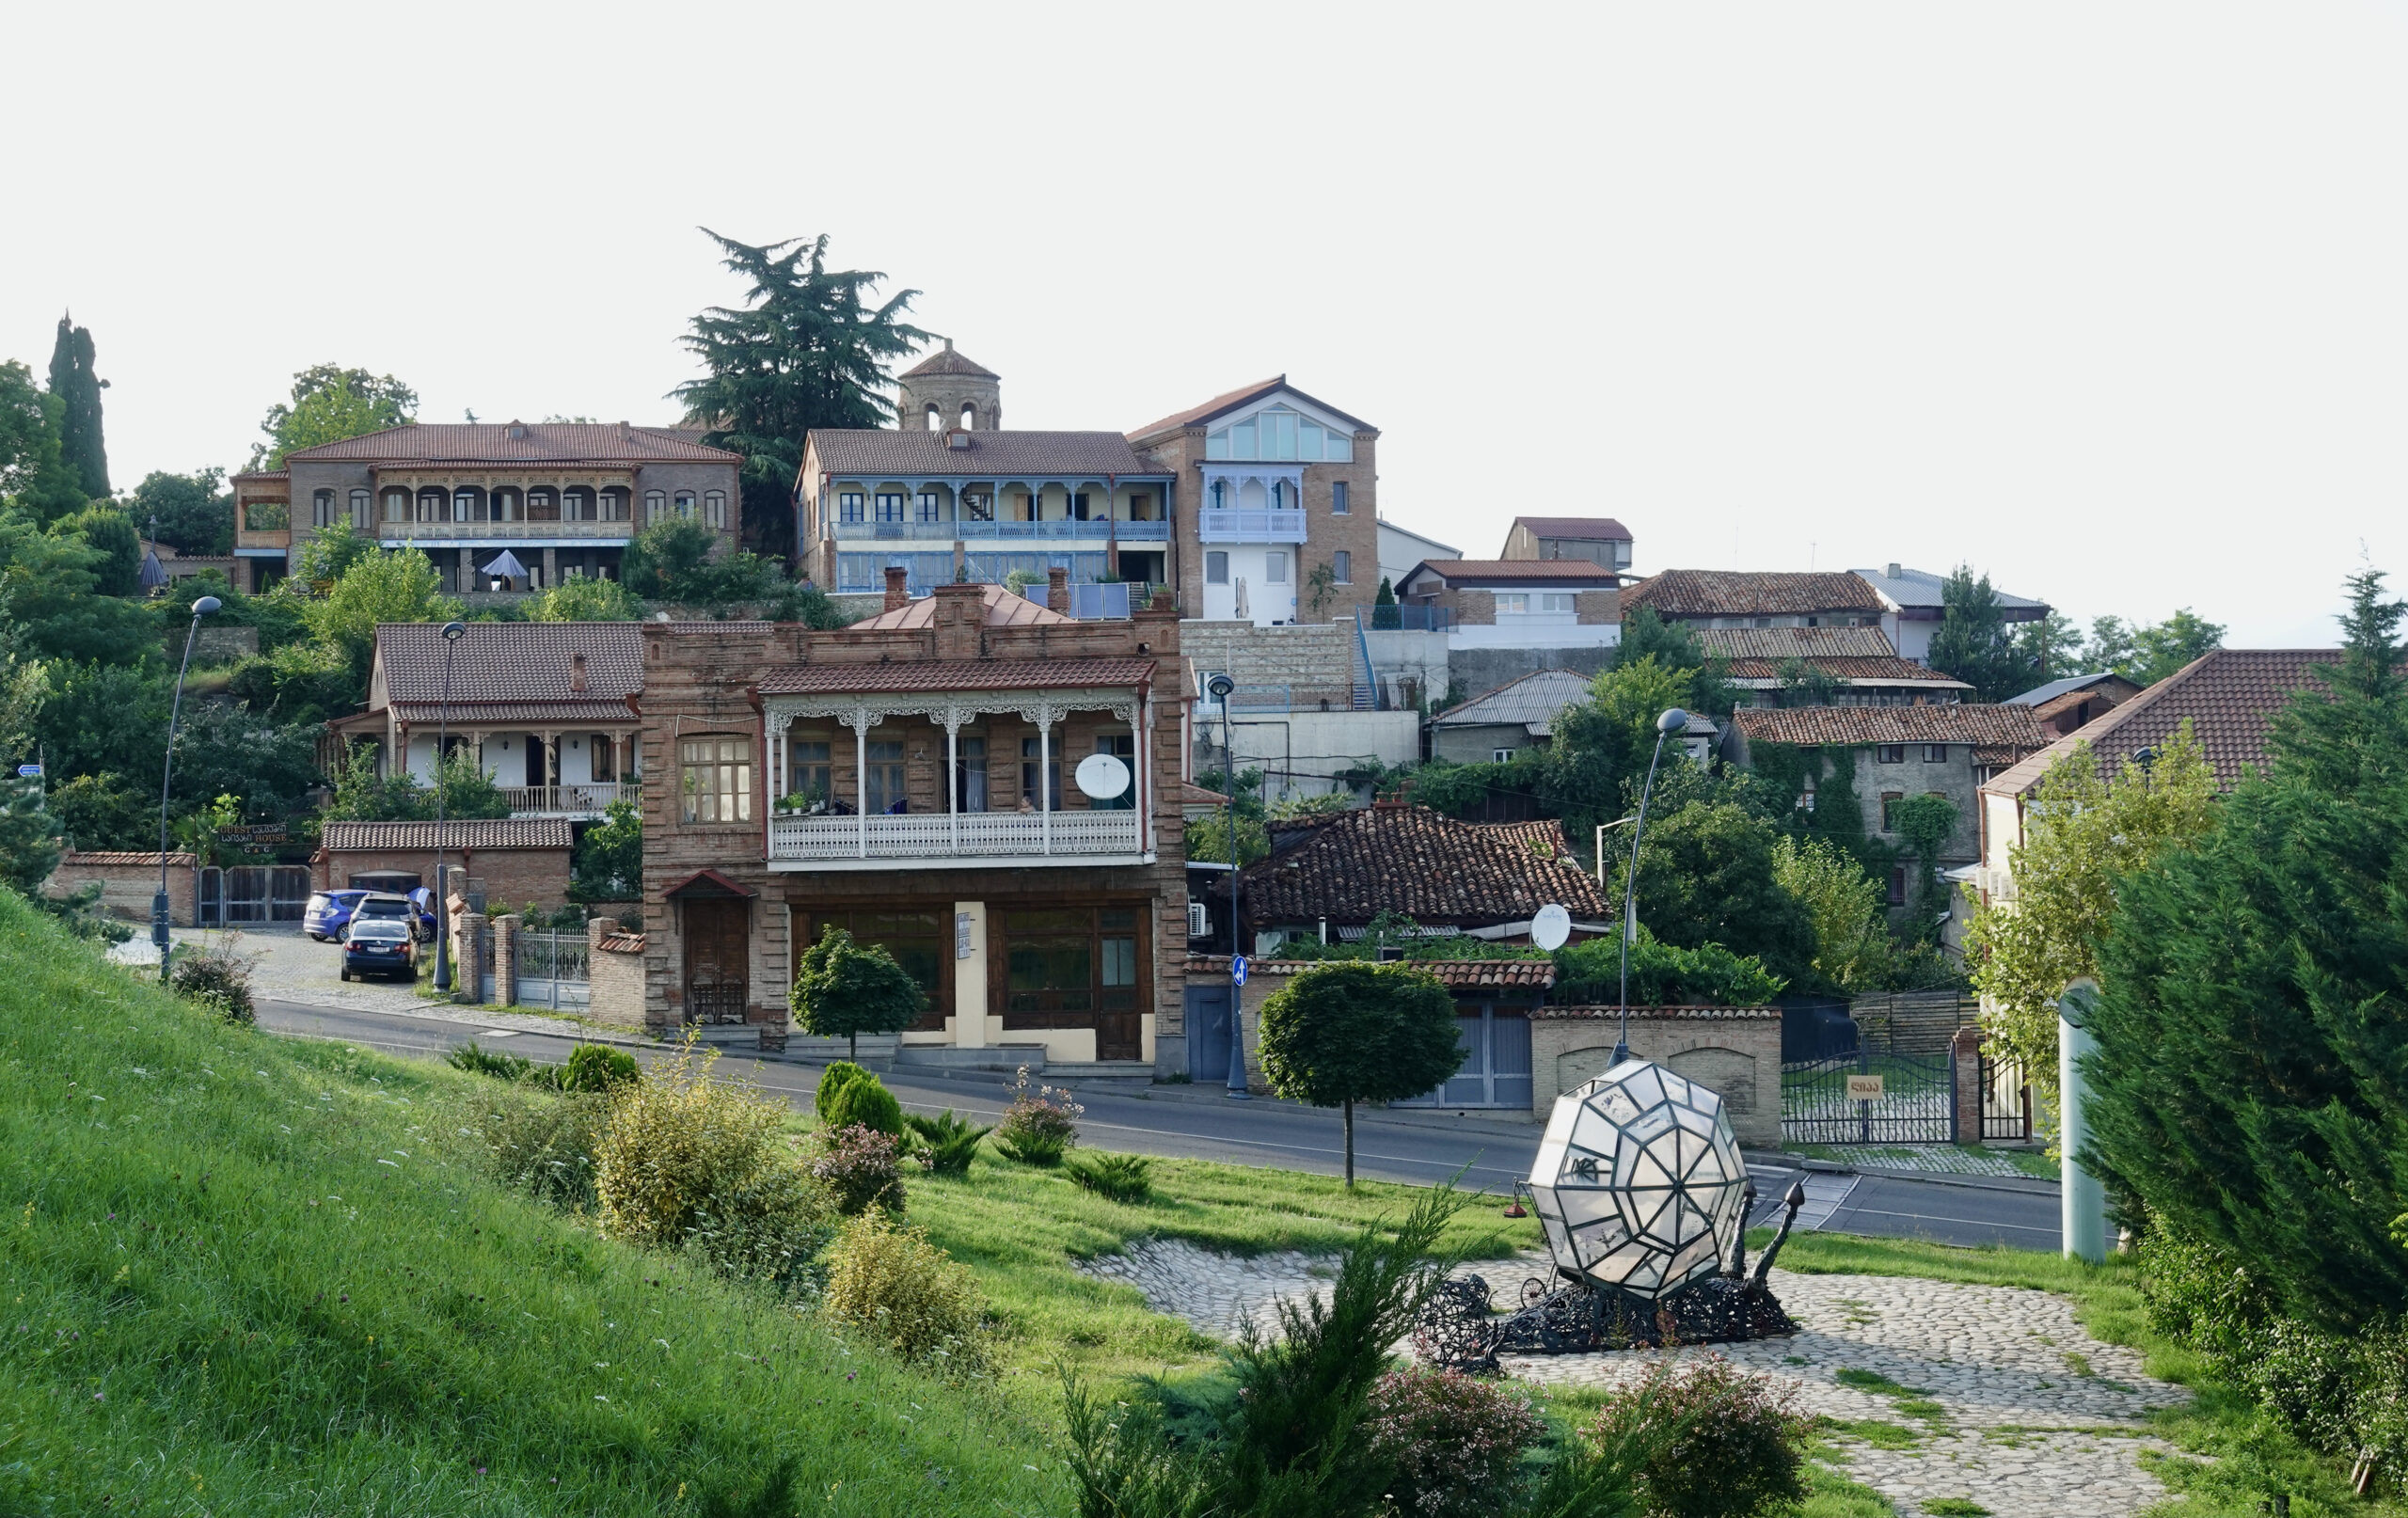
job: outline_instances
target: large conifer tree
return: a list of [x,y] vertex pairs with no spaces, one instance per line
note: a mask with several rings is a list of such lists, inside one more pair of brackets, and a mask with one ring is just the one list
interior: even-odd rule
[[102,389],[108,384],[95,373],[95,346],[89,330],[73,324],[70,315],[61,316],[48,374],[50,390],[65,403],[58,426],[64,458],[75,471],[86,497],[103,499],[111,494],[103,429]]

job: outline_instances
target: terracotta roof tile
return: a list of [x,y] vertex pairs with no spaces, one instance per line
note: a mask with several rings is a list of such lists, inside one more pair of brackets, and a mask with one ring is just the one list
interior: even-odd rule
[[629,722],[637,717],[625,701],[568,700],[555,703],[468,702],[455,699],[446,707],[440,703],[393,703],[389,710],[400,722],[413,727],[435,726],[446,720],[454,727],[464,724],[563,722]]
[[1632,532],[1614,518],[1540,516],[1516,516],[1513,525],[1528,529],[1534,537],[1583,541],[1632,541]]
[[1988,794],[2022,795],[2036,789],[2049,767],[2080,741],[2090,744],[2102,778],[2113,779],[2134,752],[2170,739],[2184,719],[2191,719],[2221,789],[2230,790],[2249,769],[2264,767],[2271,720],[2297,689],[2324,690],[2329,685],[2316,667],[2337,664],[2342,655],[2338,649],[2267,650],[2215,650],[2013,766],[1983,787]]
[[870,663],[824,663],[786,667],[767,672],[758,686],[763,695],[1132,687],[1149,682],[1156,666],[1149,658],[1070,658],[1047,660],[901,661]]
[[383,851],[435,850],[439,846],[453,849],[569,849],[572,830],[566,818],[508,818],[448,821],[441,826],[445,841],[438,845],[435,822],[329,822],[324,825],[321,843],[328,851]]
[[[146,866],[156,870],[161,864],[161,855],[156,851],[80,851],[70,848],[61,853],[61,866]],[[197,862],[197,857],[190,852],[173,851],[166,856],[166,864],[177,867],[191,866]]]
[[615,932],[605,934],[598,941],[598,947],[607,952],[625,954],[642,954],[645,946],[645,936],[641,933]]
[[991,379],[1000,379],[998,375],[958,352],[950,340],[945,340],[942,348],[898,376],[902,378],[952,375]]
[[1911,743],[1942,743],[2015,748],[2026,752],[2044,747],[2049,737],[2028,707],[1977,704],[1934,704],[1915,705],[1741,708],[1733,714],[1732,722],[1748,740],[1810,745],[1856,746]]
[[1164,472],[1141,460],[1120,434],[1106,432],[985,431],[970,433],[968,448],[952,449],[946,433],[916,429],[814,429],[806,441],[820,472],[838,477],[1014,477],[1027,474],[1164,478]]
[[1802,662],[1830,677],[1843,682],[1888,685],[1909,685],[1938,690],[1972,690],[1971,686],[1914,661],[1893,656],[1859,658],[1807,656],[1791,656],[1782,658],[1737,658],[1730,661],[1726,672],[1733,679],[1779,681],[1790,657],[1800,657]]
[[1249,916],[1263,924],[1310,923],[1325,917],[1333,925],[1362,925],[1382,910],[1401,910],[1428,925],[1482,926],[1529,919],[1545,904],[1562,904],[1576,920],[1597,921],[1615,914],[1592,878],[1574,862],[1560,824],[1553,820],[1487,825],[1457,821],[1422,807],[1379,806],[1274,825],[1275,835],[1301,828],[1312,835],[1247,868],[1243,886]]
[[[1633,1005],[1628,1012],[1633,1021],[1651,1020],[1778,1020],[1783,1015],[1780,1007],[1729,1007],[1715,1005]],[[1536,1020],[1596,1020],[1619,1018],[1622,1014],[1618,1007],[1558,1005],[1536,1008],[1529,1015]]]
[[690,429],[635,427],[621,423],[416,423],[292,451],[287,461],[364,460],[378,463],[557,464],[599,462],[641,464],[680,462],[740,465],[741,455],[699,444]]
[[[981,587],[981,599],[985,612],[985,625],[991,627],[1073,623],[1073,619],[1002,586],[989,584]],[[848,625],[849,631],[927,627],[933,624],[937,599],[934,595],[917,598],[903,608]]]
[[1886,609],[1880,596],[1861,577],[1846,573],[1729,572],[1666,570],[1637,583],[1624,591],[1624,607],[1649,606],[1664,616],[1742,616],[1844,611],[1877,613]]
[[[1512,989],[1544,991],[1555,983],[1555,967],[1549,958],[1487,960],[1409,960],[1397,962],[1432,973],[1454,990]],[[1297,975],[1329,961],[1272,959],[1249,961],[1249,973],[1286,976]],[[1199,975],[1228,974],[1230,960],[1225,956],[1189,956],[1185,972]]]
[[1407,577],[1433,577],[1453,584],[1583,581],[1595,582],[1599,588],[1612,588],[1625,577],[1618,572],[1583,560],[1424,560]]
[[[642,633],[635,623],[469,623],[452,653],[451,693],[455,709],[467,701],[532,703],[613,703],[624,708],[624,696],[640,693],[643,686]],[[376,656],[384,678],[386,700],[393,704],[439,703],[443,694],[446,644],[436,623],[379,625]],[[586,690],[571,690],[574,656],[586,656]]]
[[1703,651],[1728,658],[1778,660],[1792,657],[1817,659],[1836,657],[1869,658],[1895,658],[1896,651],[1884,631],[1877,626],[1692,628],[1691,636]]

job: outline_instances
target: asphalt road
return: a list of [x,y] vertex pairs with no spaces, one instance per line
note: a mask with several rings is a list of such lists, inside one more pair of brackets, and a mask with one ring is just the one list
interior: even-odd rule
[[[1277,1104],[1089,1091],[1082,1092],[1081,1142],[1099,1148],[1336,1175],[1343,1172],[1342,1132],[1339,1114]],[[1817,1178],[1813,1186],[1830,1211],[1819,1225],[1826,1231],[2053,1250],[2058,1242],[2058,1204],[2053,1193],[1868,1175]],[[1538,1131],[1481,1124],[1457,1130],[1424,1121],[1400,1122],[1358,1115],[1354,1150],[1359,1177],[1411,1183],[1432,1183],[1460,1172],[1465,1186],[1502,1194],[1528,1171]],[[489,1031],[448,1020],[263,1000],[258,1004],[260,1027],[276,1034],[338,1041],[404,1056],[435,1057],[469,1040],[545,1063],[563,1063],[577,1040],[546,1033]],[[1008,1099],[1000,1078],[952,1080],[895,1071],[881,1078],[907,1109],[932,1114],[949,1108],[978,1122],[994,1122]],[[820,1067],[728,1053],[721,1064],[802,1108],[811,1103]],[[1768,1163],[1753,1167],[1763,1216],[1800,1173]],[[638,1059],[657,1059],[657,1051],[638,1049]]]

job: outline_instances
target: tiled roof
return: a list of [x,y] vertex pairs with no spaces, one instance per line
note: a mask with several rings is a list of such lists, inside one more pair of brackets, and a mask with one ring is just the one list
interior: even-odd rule
[[329,851],[396,851],[450,849],[569,849],[572,830],[566,818],[507,818],[448,821],[441,826],[445,840],[439,845],[434,822],[329,822],[324,825],[321,844]]
[[815,429],[806,439],[821,472],[838,477],[1015,477],[1027,475],[1104,477],[1162,477],[1164,472],[1139,459],[1123,435],[1108,432],[985,431],[968,433],[969,447],[950,448],[947,433],[924,430],[854,429]]
[[898,376],[905,379],[931,376],[962,376],[998,380],[1000,376],[956,351],[950,339],[946,339],[942,348]]
[[[2067,711],[2078,709],[2091,701],[2105,701],[2093,689],[2087,687],[2066,691],[2047,701],[2030,704],[2036,717],[2045,721]],[[2011,704],[2027,704],[2017,701]]]
[[1763,659],[1850,657],[1864,658],[1894,657],[1897,652],[1883,630],[1877,626],[1787,627],[1759,628],[1693,628],[1690,635],[1703,651],[1733,659]]
[[1548,735],[1551,721],[1565,705],[1589,696],[1590,678],[1562,670],[1543,670],[1522,677],[1431,717],[1432,727],[1526,725],[1533,735]]
[[[1072,623],[1075,619],[1050,609],[1045,605],[1011,592],[1008,588],[990,584],[981,587],[981,599],[985,611],[985,625],[990,627]],[[933,595],[918,598],[902,608],[848,625],[851,630],[885,630],[931,626],[933,623],[937,598]]]
[[1864,580],[1846,573],[1729,572],[1667,569],[1630,587],[1623,593],[1624,609],[1646,605],[1665,616],[1742,616],[1846,611],[1877,613],[1886,609],[1880,598]]
[[1328,921],[1360,925],[1383,910],[1402,911],[1425,923],[1477,926],[1526,920],[1550,902],[1565,906],[1576,920],[1595,921],[1614,913],[1592,878],[1574,862],[1560,824],[1553,820],[1489,825],[1462,822],[1419,806],[1379,806],[1273,825],[1275,834],[1302,827],[1312,835],[1247,868],[1243,887],[1249,916],[1263,924]]
[[[61,866],[146,866],[156,870],[161,864],[161,855],[156,851],[80,851],[70,848],[61,853]],[[173,851],[166,856],[166,863],[171,866],[191,866],[197,862],[196,856],[190,852]]]
[[[1507,989],[1543,991],[1554,986],[1556,969],[1549,958],[1487,960],[1406,960],[1395,962],[1431,973],[1452,990]],[[1298,975],[1329,961],[1272,959],[1249,961],[1249,973],[1281,976]],[[1189,956],[1185,970],[1191,975],[1227,975],[1230,962],[1227,956]]]
[[763,695],[1134,687],[1150,679],[1156,666],[1150,658],[1069,658],[1046,660],[904,661],[867,663],[823,663],[785,667],[765,673],[758,688]]
[[1226,794],[1183,780],[1180,783],[1180,802],[1183,807],[1220,807],[1229,803],[1230,798]]
[[1358,431],[1376,431],[1371,425],[1289,385],[1285,373],[1215,397],[1207,402],[1131,431],[1127,435],[1134,442],[1168,430],[1205,423],[1282,389],[1335,419],[1351,424]]
[[2006,704],[2039,706],[2067,693],[2088,690],[2102,683],[2124,678],[2111,672],[2070,676],[2050,682],[2006,699]]
[[[1805,663],[1835,680],[1849,684],[1909,685],[1931,690],[1972,690],[1972,686],[1910,660],[1893,656],[1859,658],[1849,657],[1802,656]],[[1779,682],[1788,658],[1738,658],[1730,661],[1726,673],[1735,680]]]
[[591,462],[739,464],[741,455],[700,445],[691,429],[635,427],[623,423],[414,423],[290,452],[290,461],[363,460],[379,463],[571,464]]
[[1535,538],[1564,539],[1582,541],[1631,541],[1632,533],[1616,519],[1607,518],[1538,516],[1516,516],[1513,525],[1528,529]]
[[2049,738],[2030,708],[1983,704],[1863,706],[1853,705],[1738,709],[1731,719],[1746,739],[1805,745],[1858,746],[1913,743],[1940,743],[2016,748],[2027,752],[2044,747]]
[[645,936],[642,933],[614,932],[605,934],[598,941],[597,947],[607,952],[625,954],[642,954],[645,947]]
[[408,727],[433,727],[447,721],[453,727],[499,723],[562,723],[581,722],[624,723],[636,720],[636,713],[623,701],[579,699],[550,703],[499,702],[467,702],[455,699],[446,706],[436,702],[392,703],[390,709],[394,718]]
[[[1780,1019],[1783,1014],[1780,1007],[1729,1007],[1714,1005],[1633,1005],[1628,1014],[1634,1022],[1651,1020],[1765,1020]],[[1622,1010],[1613,1006],[1576,1006],[1565,1005],[1536,1008],[1529,1015],[1536,1020],[1592,1020],[1621,1018]]]
[[1425,560],[1406,576],[1409,581],[1429,576],[1452,584],[1591,582],[1598,588],[1612,588],[1625,577],[1617,572],[1584,560]]
[[2113,779],[2134,751],[2164,743],[2186,719],[2191,720],[2221,789],[2231,789],[2248,769],[2264,767],[2270,722],[2297,688],[2328,688],[2316,666],[2337,664],[2342,655],[2337,648],[2304,650],[2216,650],[2016,764],[1983,787],[1989,794],[2022,795],[2036,789],[2048,768],[2080,741],[2090,744],[2102,778]]
[[1970,757],[1974,766],[1998,768],[2017,764],[2030,752],[2022,746],[1996,746],[1975,745],[1971,747]]
[[[642,633],[635,623],[469,623],[452,653],[451,694],[456,709],[466,699],[484,702],[618,704],[624,711],[624,697],[643,689]],[[377,630],[377,654],[388,704],[434,704],[443,697],[446,645],[437,624],[381,624]],[[585,656],[586,690],[571,690],[573,656]]]
[[[1899,574],[1893,577],[1885,569],[1854,569],[1850,573],[1902,608],[1940,609],[1944,605],[1943,589],[1947,576],[1900,566]],[[2015,622],[2039,620],[2051,609],[2046,603],[1993,590],[2005,621]]]

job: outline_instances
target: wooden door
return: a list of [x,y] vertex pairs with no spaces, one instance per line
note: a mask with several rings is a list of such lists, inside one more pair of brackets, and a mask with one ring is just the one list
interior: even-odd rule
[[707,1023],[741,1023],[745,1019],[749,994],[748,902],[741,899],[702,898],[687,900],[683,905],[686,1021]]

